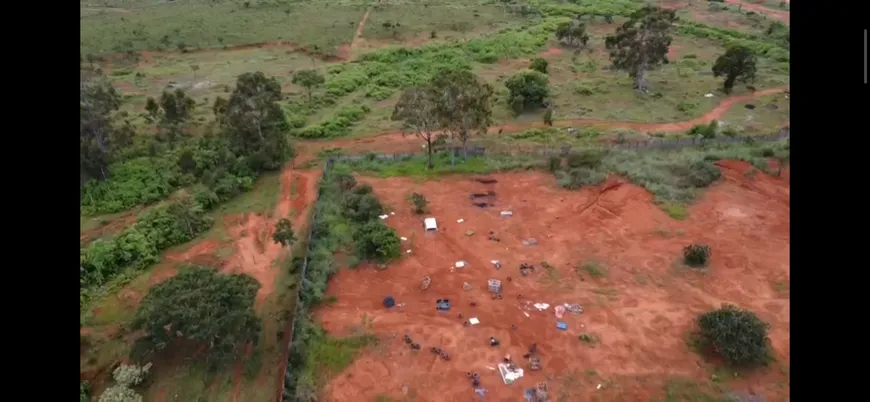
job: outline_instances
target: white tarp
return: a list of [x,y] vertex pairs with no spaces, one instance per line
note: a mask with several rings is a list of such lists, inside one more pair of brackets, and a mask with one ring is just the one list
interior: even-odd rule
[[435,218],[425,218],[424,221],[424,225],[426,230],[429,231],[437,231],[437,224]]

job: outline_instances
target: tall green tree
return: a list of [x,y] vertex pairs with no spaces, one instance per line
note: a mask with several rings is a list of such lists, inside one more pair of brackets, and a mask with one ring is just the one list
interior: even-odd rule
[[254,310],[255,296],[260,287],[259,283],[249,276],[236,274],[232,275],[221,274],[209,267],[189,267],[182,270],[174,277],[153,287],[140,303],[132,323],[132,329],[144,331],[144,337],[137,342],[135,353],[139,358],[164,349],[179,339],[184,339],[207,347],[206,361],[213,369],[237,358],[246,343],[257,343],[262,325]]
[[590,37],[586,31],[586,27],[584,23],[578,20],[573,20],[571,21],[564,22],[558,25],[555,34],[556,38],[561,42],[575,47],[586,46]]
[[289,246],[295,243],[297,240],[293,230],[292,224],[288,218],[282,218],[276,223],[275,230],[272,236],[274,242],[280,244],[285,247]]
[[315,70],[311,69],[299,70],[294,74],[291,81],[293,84],[302,86],[307,89],[309,103],[311,102],[313,89],[322,85],[325,83],[325,78]]
[[224,107],[224,116],[220,119],[230,142],[231,149],[237,155],[246,157],[251,167],[257,170],[272,170],[280,168],[287,159],[292,156],[292,150],[285,134],[289,127],[283,111],[278,103],[282,98],[281,87],[277,80],[266,76],[261,72],[241,74],[237,79],[236,87]]
[[474,134],[485,134],[492,123],[492,97],[494,92],[492,86],[478,77],[471,70],[460,68],[440,69],[430,81],[429,85],[437,90],[436,107],[436,114],[439,120],[439,125],[442,130],[461,142],[467,158],[467,139]]
[[655,6],[648,5],[630,15],[630,20],[617,28],[615,33],[606,37],[605,42],[614,69],[627,71],[634,80],[634,88],[645,93],[648,87],[645,80],[646,72],[662,64],[668,62],[667,57],[668,50],[672,40],[671,31],[673,24],[677,18],[674,10],[666,9]]
[[723,89],[725,93],[730,93],[736,82],[750,83],[755,81],[757,69],[757,57],[751,49],[743,46],[734,46],[728,48],[725,53],[718,57],[712,68],[715,77],[725,76],[725,80],[723,84]]
[[524,110],[528,108],[542,106],[549,93],[548,82],[548,76],[534,70],[522,70],[511,77],[504,83],[509,91],[509,104],[515,113],[519,114]]
[[411,133],[426,142],[427,154],[428,154],[427,167],[432,170],[433,141],[440,127],[437,113],[438,91],[430,85],[425,85],[419,87],[411,88],[404,91],[395,106],[391,119],[395,121],[402,121],[403,135]]
[[112,123],[112,114],[121,106],[121,97],[108,80],[101,74],[82,70],[80,74],[80,177],[82,182],[93,179],[108,179],[108,169],[114,129]]
[[164,123],[175,125],[182,123],[190,118],[191,114],[195,107],[195,101],[190,97],[180,88],[177,88],[173,91],[164,91],[160,99],[160,109],[162,109],[163,114],[162,118]]

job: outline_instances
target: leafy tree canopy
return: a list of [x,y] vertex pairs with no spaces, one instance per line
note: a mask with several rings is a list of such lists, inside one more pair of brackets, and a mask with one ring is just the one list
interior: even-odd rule
[[609,52],[613,68],[626,71],[634,80],[635,89],[646,91],[645,73],[663,63],[667,63],[667,53],[672,40],[671,29],[677,18],[675,11],[655,6],[647,5],[631,15],[629,20],[617,29],[615,33],[606,37],[605,44]]
[[701,315],[697,320],[700,331],[701,339],[705,346],[711,347],[731,365],[748,367],[766,364],[771,359],[770,342],[768,335],[769,325],[763,321],[751,311],[741,309],[733,305],[726,304],[722,308]]
[[312,89],[324,84],[325,82],[325,78],[315,70],[311,69],[305,69],[297,72],[293,75],[291,83],[299,85],[307,89],[308,93],[309,102],[311,101],[312,93]]
[[590,37],[586,31],[586,27],[585,24],[577,20],[562,22],[557,28],[555,33],[557,40],[571,46],[586,46]]
[[725,76],[725,80],[723,84],[723,89],[726,93],[730,93],[736,82],[750,83],[755,81],[757,69],[757,56],[752,50],[743,46],[734,46],[727,49],[725,53],[718,57],[712,68],[715,77]]
[[145,331],[145,335],[136,346],[139,354],[162,350],[179,338],[206,345],[209,349],[206,359],[213,367],[230,361],[237,357],[244,344],[258,342],[261,324],[254,311],[255,296],[260,287],[256,280],[246,275],[224,275],[209,267],[189,267],[179,272],[177,276],[153,287],[140,303],[132,324],[132,329]]

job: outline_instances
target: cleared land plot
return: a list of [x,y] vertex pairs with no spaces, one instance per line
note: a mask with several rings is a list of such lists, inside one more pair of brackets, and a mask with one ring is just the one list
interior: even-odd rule
[[331,5],[327,7],[311,2],[290,4],[258,2],[249,2],[251,6],[245,7],[243,2],[166,2],[133,9],[129,13],[117,12],[81,13],[80,50],[82,54],[92,54],[121,53],[144,50],[173,50],[211,48],[277,41],[287,41],[312,49],[317,46],[322,53],[335,55],[339,45],[349,43],[365,10],[365,5]]
[[[709,398],[729,389],[746,390],[745,380],[721,376],[721,383],[710,383],[710,368],[684,342],[696,315],[728,301],[751,309],[773,325],[771,337],[781,365],[788,365],[789,302],[769,284],[789,280],[789,203],[767,194],[789,192],[783,180],[760,174],[748,178],[744,163],[725,163],[723,182],[708,190],[685,221],[674,221],[651,204],[652,195],[637,186],[613,179],[603,186],[574,192],[557,190],[551,176],[541,173],[504,173],[489,175],[499,182],[486,186],[467,177],[453,176],[423,182],[402,178],[377,179],[363,176],[359,180],[372,184],[379,198],[396,213],[385,221],[407,239],[402,248],[413,252],[382,271],[369,265],[339,271],[330,281],[328,292],[336,301],[316,311],[320,322],[332,335],[345,336],[367,316],[371,330],[381,338],[379,350],[366,352],[332,380],[323,392],[326,400],[358,400],[419,398],[429,401],[467,400],[475,397],[465,372],[478,372],[489,399],[520,400],[524,390],[549,377],[550,396],[555,400],[618,399],[643,400],[665,396],[696,400],[704,390]],[[694,242],[708,242],[714,251],[712,264],[705,274],[687,271],[678,264],[682,246]],[[787,371],[776,367],[747,377],[756,391],[773,400],[787,394]],[[412,213],[406,199],[411,192],[423,193],[430,201],[429,214],[439,220],[439,232],[424,232],[420,216]],[[525,377],[507,387],[492,369],[508,353],[525,369]],[[569,329],[558,331],[552,307],[562,303],[581,303],[586,312],[563,317]],[[483,209],[470,205],[469,194],[495,191],[494,207]],[[521,356],[535,343],[544,369],[531,372]],[[504,299],[493,301],[486,289],[488,279],[501,279]],[[436,312],[435,300],[449,298],[453,306],[449,312]],[[538,271],[525,277],[517,270],[520,263],[533,263]],[[423,348],[414,353],[401,340],[406,333]],[[428,350],[439,346],[452,356],[450,361],[443,361]],[[384,309],[382,299],[392,295],[400,307]],[[550,309],[540,312],[525,303],[548,302]],[[433,280],[429,290],[420,291],[420,280],[427,275]],[[464,328],[463,321],[476,316],[481,324]],[[450,270],[459,259],[468,262],[467,268]],[[534,237],[538,244],[527,248],[520,241]],[[513,218],[499,218],[500,210],[513,210]],[[500,347],[489,346],[490,336],[500,339]],[[500,242],[487,240],[488,231],[494,231]],[[591,334],[592,343],[579,340],[580,334]],[[489,260],[499,260],[503,267],[498,271]],[[463,291],[463,283],[472,284],[472,291]]]
[[722,118],[722,123],[726,125],[733,125],[739,127],[742,131],[742,135],[764,135],[773,132],[778,128],[782,126],[783,122],[788,122],[790,117],[789,94],[776,94],[773,95],[761,97],[751,101],[736,103]]

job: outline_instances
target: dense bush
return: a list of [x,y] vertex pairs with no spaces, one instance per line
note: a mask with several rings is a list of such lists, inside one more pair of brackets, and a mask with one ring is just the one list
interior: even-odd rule
[[711,254],[711,250],[709,246],[705,244],[691,244],[684,247],[683,254],[684,263],[689,266],[694,267],[702,267],[708,264]]
[[384,262],[391,259],[398,258],[401,254],[401,249],[400,240],[394,229],[388,226],[378,219],[370,220],[356,229],[353,236],[355,245],[359,256],[363,259],[368,260],[374,260]]
[[730,365],[740,367],[751,367],[763,365],[770,361],[772,356],[768,334],[769,325],[751,311],[741,309],[735,306],[726,304],[722,308],[704,314],[697,318],[700,335],[701,346],[710,348],[724,359]]
[[417,193],[410,194],[409,200],[412,205],[414,213],[419,214],[423,214],[426,210],[428,202],[425,196],[421,194]]
[[529,70],[522,70],[508,79],[505,84],[510,93],[508,101],[512,109],[516,113],[520,113],[525,109],[542,106],[545,98],[549,95],[548,80],[547,76],[539,71]]
[[603,150],[593,149],[587,149],[569,154],[566,162],[568,167],[573,168],[578,168],[582,167],[589,168],[595,168],[601,165],[605,154]]
[[587,167],[579,167],[557,172],[557,181],[560,186],[567,189],[573,190],[588,186],[593,186],[598,185],[605,181],[607,176],[605,172]]
[[329,119],[321,123],[309,126],[299,130],[294,131],[293,135],[300,138],[312,139],[313,138],[324,138],[339,137],[349,135],[352,126],[363,118],[366,112],[360,108],[350,107],[341,109]]
[[540,73],[547,74],[548,70],[548,64],[547,60],[539,57],[536,57],[531,60],[529,67],[529,69],[540,72]]
[[717,180],[721,177],[721,172],[719,168],[709,161],[697,161],[688,166],[688,170],[685,175],[688,185],[697,188],[703,188],[708,186]]
[[548,169],[550,172],[554,172],[554,173],[561,169],[562,163],[562,158],[559,156],[555,155],[548,157]]
[[376,196],[371,191],[371,187],[364,185],[360,185],[353,189],[351,193],[347,194],[344,198],[343,205],[344,212],[346,216],[355,222],[362,223],[376,219],[384,213],[384,208]]
[[158,253],[167,248],[190,240],[209,229],[213,222],[212,218],[206,215],[203,207],[190,197],[184,196],[178,199],[153,208],[138,218],[136,223],[112,238],[98,240],[82,248],[80,254],[80,278],[82,293],[82,303],[86,298],[86,291],[94,287],[102,285],[126,271],[134,271],[143,269],[158,261]]

